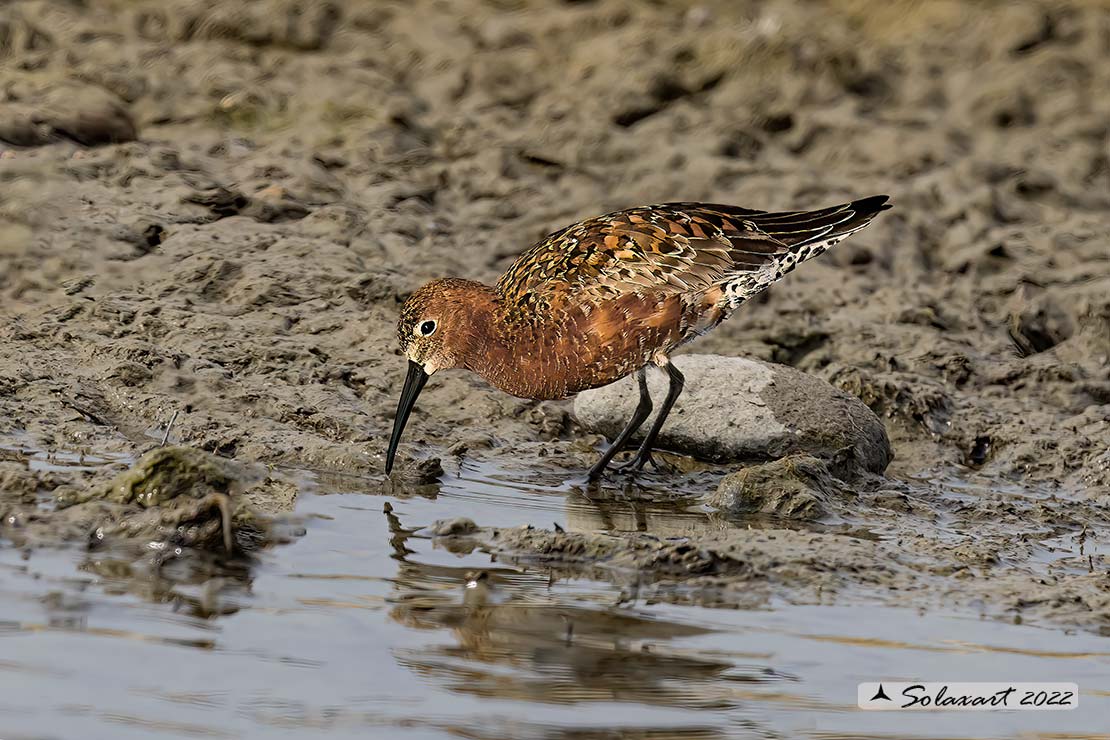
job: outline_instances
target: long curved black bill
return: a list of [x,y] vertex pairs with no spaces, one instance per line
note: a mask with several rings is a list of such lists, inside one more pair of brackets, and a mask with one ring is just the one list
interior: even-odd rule
[[399,402],[392,434],[388,449],[385,469],[387,474],[391,472],[394,462],[397,446],[410,414],[420,393],[429,377],[420,364],[410,360],[407,374]]

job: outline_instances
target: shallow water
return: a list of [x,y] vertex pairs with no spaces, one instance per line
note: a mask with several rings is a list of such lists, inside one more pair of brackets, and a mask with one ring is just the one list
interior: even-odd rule
[[[29,557],[0,546],[0,737],[229,738],[254,737],[551,738],[910,737],[1091,737],[1110,728],[1110,638],[891,607],[777,605],[756,611],[643,603],[632,588],[580,580],[554,581],[542,571],[498,563],[482,552],[456,553],[436,546],[420,529],[438,520],[465,515],[485,525],[605,528],[676,535],[708,527],[738,526],[689,505],[679,493],[667,503],[644,503],[630,490],[600,502],[553,478],[466,466],[423,495],[381,494],[377,482],[346,476],[304,474],[311,490],[299,499],[297,515],[307,533],[291,544],[264,551],[255,562],[182,569],[171,563],[147,574],[106,554],[73,549],[34,551]],[[865,713],[855,709],[856,682],[874,680],[1072,681],[1083,689],[1079,709],[1069,712]],[[34,464],[96,464],[103,461],[54,457]]]

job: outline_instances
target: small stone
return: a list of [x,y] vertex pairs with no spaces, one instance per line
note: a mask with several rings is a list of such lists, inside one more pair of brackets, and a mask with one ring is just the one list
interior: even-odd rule
[[1023,356],[1028,356],[1049,350],[1065,341],[1074,334],[1073,324],[1068,313],[1052,294],[1030,295],[1031,291],[1026,286],[1015,291],[1008,317],[1009,331],[1011,337]]
[[444,470],[438,457],[433,457],[421,461],[412,466],[412,476],[418,483],[428,484],[437,482],[444,474]]
[[121,99],[101,88],[91,86],[74,89],[59,88],[51,91],[46,98],[46,117],[55,132],[86,146],[93,146],[134,141],[138,135],[138,129],[127,107]]
[[133,141],[138,137],[138,129],[126,105],[121,99],[104,89],[93,86],[77,86],[66,84],[48,90],[32,102],[5,104],[0,112],[0,139],[14,145],[28,147],[44,145],[60,139],[69,139],[85,146],[92,146]]
[[301,219],[310,213],[310,209],[303,203],[290,194],[286,189],[278,185],[271,185],[260,190],[250,197],[250,204],[243,210],[244,215],[250,216],[261,222],[270,223]]
[[431,531],[433,535],[442,537],[449,536],[459,536],[472,534],[478,531],[479,529],[475,522],[468,518],[463,517],[459,517],[454,519],[437,521],[432,527]]

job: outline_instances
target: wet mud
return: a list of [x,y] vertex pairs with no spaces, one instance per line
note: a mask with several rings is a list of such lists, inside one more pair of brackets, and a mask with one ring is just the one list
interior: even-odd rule
[[[885,471],[848,484],[817,462],[712,463],[691,455],[661,455],[665,469],[573,492],[600,506],[561,532],[541,521],[501,527],[482,521],[434,536],[557,572],[576,571],[669,597],[725,606],[773,601],[939,607],[1110,633],[1110,570],[1105,546],[1110,507],[1110,104],[1110,13],[1093,3],[909,3],[551,2],[123,1],[71,3],[18,0],[0,11],[0,548],[75,542],[74,511],[95,510],[136,523],[132,542],[172,542],[181,521],[195,523],[195,562],[218,563],[228,530],[224,487],[205,484],[171,498],[186,509],[88,498],[160,443],[242,465],[354,475],[362,492],[435,498],[439,481],[464,465],[494,464],[576,480],[606,441],[577,423],[572,403],[512,399],[459,372],[434,377],[410,422],[397,475],[383,479],[383,455],[404,369],[393,332],[400,302],[426,280],[446,274],[492,282],[527,245],[565,223],[620,207],[670,200],[706,200],[772,209],[811,207],[888,192],[896,208],[750,303],[691,351],[787,364],[862,400],[882,421],[895,456]],[[253,512],[293,510],[299,480],[266,474],[249,495]],[[700,525],[653,533],[643,510],[671,502]],[[72,465],[35,464],[64,453]],[[623,516],[641,531],[615,531]]]

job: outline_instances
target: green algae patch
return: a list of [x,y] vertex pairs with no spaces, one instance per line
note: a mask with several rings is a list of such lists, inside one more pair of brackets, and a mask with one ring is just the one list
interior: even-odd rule
[[241,464],[191,447],[174,446],[158,448],[144,455],[133,467],[117,476],[106,484],[72,496],[75,500],[58,501],[61,507],[96,499],[123,504],[135,503],[145,508],[162,505],[183,497],[203,497],[212,493],[230,494],[233,488],[243,488],[259,480],[260,476]]
[[742,469],[723,478],[708,503],[718,509],[732,515],[755,513],[790,519],[810,520],[819,519],[827,514],[829,500],[837,486],[822,460],[807,455],[792,455],[775,461]]
[[258,513],[246,500],[245,491],[263,480],[264,476],[249,466],[189,447],[175,446],[159,448],[146,454],[132,467],[106,483],[81,491],[63,491],[57,495],[58,510],[114,505],[104,511],[111,514],[95,527],[94,540],[115,537],[158,539],[178,545],[208,549],[253,549],[267,539],[268,518]]

